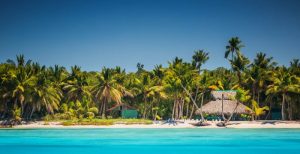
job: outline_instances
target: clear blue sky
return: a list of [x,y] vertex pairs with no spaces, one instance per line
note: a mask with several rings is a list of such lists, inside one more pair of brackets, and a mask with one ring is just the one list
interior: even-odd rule
[[24,54],[26,58],[31,59],[47,66],[57,64],[69,67],[76,64],[89,71],[99,71],[103,66],[112,67],[118,65],[129,71],[135,71],[137,62],[143,63],[146,69],[151,69],[156,64],[162,64],[166,66],[168,61],[177,56],[190,61],[194,50],[203,49],[210,53],[210,60],[205,64],[204,68],[213,69],[220,66],[229,67],[228,61],[224,59],[225,46],[230,37],[239,36],[246,46],[242,51],[251,61],[258,51],[264,52],[271,56],[282,65],[289,65],[289,61],[294,58],[300,58],[300,0],[251,0],[247,1],[241,0],[218,0],[197,1],[187,0],[177,1],[173,0],[167,1],[159,0],[116,0],[98,1],[84,0],[80,1],[74,0],[53,0],[49,1],[43,0],[4,0],[0,0],[0,63],[8,59],[14,59],[17,54]]

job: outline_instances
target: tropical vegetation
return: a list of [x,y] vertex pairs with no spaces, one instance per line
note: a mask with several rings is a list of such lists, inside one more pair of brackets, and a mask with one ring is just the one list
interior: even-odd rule
[[[139,118],[148,119],[183,119],[196,118],[195,111],[200,108],[211,99],[210,90],[238,90],[236,100],[248,106],[251,119],[272,119],[273,114],[279,111],[283,120],[291,120],[300,119],[300,64],[299,59],[293,59],[288,66],[281,66],[276,63],[273,58],[262,52],[258,52],[255,58],[251,61],[242,52],[244,45],[238,36],[230,39],[224,50],[225,58],[229,63],[231,68],[220,67],[212,70],[203,69],[203,65],[210,59],[209,52],[197,49],[191,57],[192,61],[186,61],[177,57],[168,62],[168,66],[156,65],[153,70],[145,70],[143,64],[137,63],[137,72],[127,72],[120,67],[110,68],[105,67],[98,71],[87,72],[75,65],[69,70],[62,66],[57,65],[48,67],[25,59],[24,55],[17,55],[16,60],[8,60],[0,64],[0,120],[11,120],[17,123],[22,120],[49,120],[53,119],[70,120],[64,124],[84,123],[84,119],[94,120],[95,123],[102,123],[94,119],[108,119],[115,118],[106,110],[118,104],[127,104],[137,109],[139,114]],[[205,115],[201,113],[199,118],[204,120]]]

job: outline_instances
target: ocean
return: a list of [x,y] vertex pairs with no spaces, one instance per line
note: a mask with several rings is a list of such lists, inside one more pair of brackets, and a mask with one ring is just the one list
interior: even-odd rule
[[65,129],[0,129],[0,154],[89,154],[203,154],[218,154],[222,153],[227,154],[291,154],[300,153],[300,129],[199,129],[195,128],[191,129],[131,129],[117,129],[113,128],[97,129]]

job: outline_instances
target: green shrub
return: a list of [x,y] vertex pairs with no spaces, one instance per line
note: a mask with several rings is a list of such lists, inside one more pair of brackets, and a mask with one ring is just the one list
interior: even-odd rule
[[21,108],[18,108],[12,111],[13,121],[13,125],[16,124],[20,124],[22,119],[21,118]]
[[92,112],[87,112],[86,114],[88,119],[90,119],[90,120],[94,118],[95,116],[96,115]]
[[46,115],[45,117],[41,118],[46,121],[57,121],[66,120],[70,120],[75,118],[76,117],[72,116],[72,113],[68,112],[64,113],[59,113],[51,115]]
[[94,115],[98,114],[98,108],[94,107],[91,108],[90,109],[89,107],[88,112],[90,112],[94,113]]
[[84,119],[84,115],[80,114],[79,115],[78,117],[80,121],[81,120]]
[[71,121],[65,121],[61,123],[63,126],[71,126],[75,124]]
[[64,103],[64,104],[61,105],[60,110],[60,111],[64,113],[68,112],[68,105]]

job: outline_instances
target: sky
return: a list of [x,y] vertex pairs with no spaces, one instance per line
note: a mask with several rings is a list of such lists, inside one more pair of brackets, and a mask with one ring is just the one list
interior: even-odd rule
[[203,67],[207,69],[214,69],[218,67],[229,67],[228,61],[224,58],[225,48],[230,38],[238,36],[245,46],[241,51],[252,61],[257,52],[263,52],[272,57],[281,65],[288,65],[291,60],[300,57],[300,0],[294,0],[176,0],[66,0],[0,0],[0,63],[4,62],[8,59],[14,59],[19,54],[24,54],[25,58],[38,62],[43,65],[50,66],[57,64],[69,68],[74,65],[79,65],[83,70],[92,71],[99,71],[103,66],[110,67],[120,66],[129,72],[136,71],[136,65],[139,61],[148,69],[152,69],[157,63],[167,67],[168,63],[177,56],[187,61],[191,61],[194,50],[201,49],[209,53],[210,58]]

